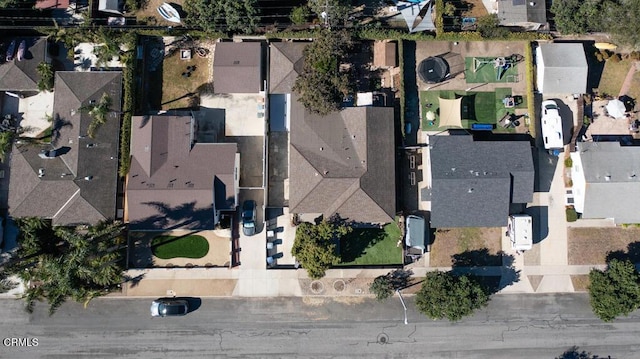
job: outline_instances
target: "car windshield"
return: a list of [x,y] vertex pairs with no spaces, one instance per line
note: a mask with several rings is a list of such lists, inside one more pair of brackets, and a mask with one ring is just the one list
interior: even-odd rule
[[255,226],[253,222],[246,222],[244,225],[245,228],[251,228]]
[[548,110],[556,110],[557,108],[558,107],[554,104],[548,104],[544,107]]

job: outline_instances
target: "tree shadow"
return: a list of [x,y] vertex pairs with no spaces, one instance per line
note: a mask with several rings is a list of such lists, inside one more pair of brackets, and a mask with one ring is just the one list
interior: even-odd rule
[[520,280],[520,271],[514,268],[514,257],[501,251],[492,255],[486,247],[481,249],[472,250],[452,255],[452,274],[457,275],[470,275],[472,279],[481,284],[486,293],[491,295]]
[[635,264],[636,263],[640,263],[640,242],[632,242],[627,245],[627,250],[625,251],[621,250],[611,251],[607,253],[606,258],[607,263],[614,259],[621,260],[621,261],[628,260]]
[[[555,359],[605,359],[605,357],[598,356],[585,351],[584,350],[580,351],[578,346],[573,346],[567,350]],[[611,358],[611,356],[607,356],[607,358]]]
[[340,239],[340,255],[343,262],[352,262],[361,256],[366,253],[367,248],[373,246],[377,243],[385,238],[385,233],[383,229],[377,228],[355,228],[353,231]]

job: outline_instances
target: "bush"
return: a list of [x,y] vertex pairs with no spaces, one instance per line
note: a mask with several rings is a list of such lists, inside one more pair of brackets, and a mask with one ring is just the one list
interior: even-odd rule
[[604,57],[603,56],[600,52],[596,52],[595,56],[597,61],[600,62],[604,61]]
[[590,284],[588,289],[589,291],[590,303],[594,314],[602,320],[607,322],[612,320],[621,315],[626,316],[637,309],[640,304],[640,275],[631,261],[613,259],[608,264],[607,268],[603,271],[593,268],[589,274]]
[[36,69],[38,74],[40,78],[37,83],[38,90],[43,91],[52,91],[54,87],[54,70],[52,65],[46,62],[42,62],[38,64]]
[[614,54],[608,59],[611,61],[615,63],[620,62],[621,60],[621,58],[619,54]]
[[465,275],[457,276],[449,272],[432,271],[427,273],[421,289],[416,295],[416,305],[418,310],[430,318],[435,319],[441,319],[446,318],[452,321],[457,321],[466,316],[472,315],[474,311],[483,307],[488,303],[489,297],[480,283],[470,277]]
[[578,215],[573,206],[566,208],[566,218],[567,222],[573,222],[577,221],[578,217]]
[[564,161],[564,164],[566,168],[571,168],[573,164],[572,159],[571,157],[566,157]]
[[308,20],[310,16],[310,10],[308,6],[307,5],[304,5],[293,8],[289,17],[293,24],[298,25],[305,24]]
[[381,302],[387,299],[393,295],[393,287],[389,278],[388,275],[383,275],[375,278],[368,288],[370,292],[376,295],[376,299]]
[[611,53],[607,50],[600,50],[600,54],[602,55],[602,58],[606,60],[610,58],[611,57]]

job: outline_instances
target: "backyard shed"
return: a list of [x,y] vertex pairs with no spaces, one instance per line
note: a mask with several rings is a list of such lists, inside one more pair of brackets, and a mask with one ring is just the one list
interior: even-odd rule
[[542,43],[536,50],[537,80],[537,87],[540,92],[546,94],[581,94],[585,93],[587,88],[588,66],[584,50],[583,45],[579,43]]
[[397,43],[388,41],[387,42],[381,41],[376,41],[374,45],[374,67],[397,67]]

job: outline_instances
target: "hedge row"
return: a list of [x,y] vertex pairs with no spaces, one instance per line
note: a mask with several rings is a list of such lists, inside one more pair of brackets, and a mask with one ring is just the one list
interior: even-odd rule
[[[135,68],[136,64],[134,55],[127,58],[126,65],[123,70],[123,114],[120,137],[120,155],[119,176],[124,177],[128,174],[130,166],[130,150],[131,126],[132,116],[136,108]],[[137,36],[133,36],[129,44],[129,49],[136,49],[137,45]]]
[[405,68],[404,59],[404,40],[399,40],[398,43],[398,53],[400,72],[400,85],[399,89],[400,93],[400,118],[401,132],[403,139],[405,135],[405,101],[404,78],[404,66]]
[[536,129],[535,122],[536,118],[535,99],[534,91],[535,71],[533,57],[532,42],[527,42],[525,46],[525,50],[524,59],[526,67],[526,76],[527,106],[529,117],[529,130],[530,134],[534,139],[536,136]]

